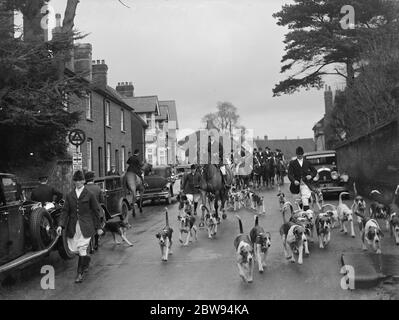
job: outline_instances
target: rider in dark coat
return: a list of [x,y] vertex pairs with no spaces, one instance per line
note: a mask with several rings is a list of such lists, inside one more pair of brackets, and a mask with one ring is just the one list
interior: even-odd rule
[[138,149],[137,148],[134,152],[133,156],[132,156],[128,159],[127,163],[129,166],[127,170],[128,171],[135,173],[142,181],[143,183],[143,176],[142,178],[143,173],[142,169],[143,165],[139,156],[140,153]]

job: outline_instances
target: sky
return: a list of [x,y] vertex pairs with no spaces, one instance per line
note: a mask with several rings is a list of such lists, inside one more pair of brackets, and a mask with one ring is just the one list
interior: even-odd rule
[[[280,74],[281,59],[284,54],[284,35],[288,29],[278,26],[272,15],[290,0],[122,0],[131,8],[127,8],[115,0],[81,0],[78,6],[75,25],[78,30],[89,35],[80,42],[93,44],[93,60],[104,60],[109,67],[108,80],[110,86],[115,87],[118,82],[133,82],[136,96],[157,95],[160,100],[176,100],[180,130],[202,128],[201,117],[210,112],[214,112],[218,101],[228,101],[237,106],[241,124],[254,131],[254,136],[267,136],[271,139],[309,138],[313,136],[312,126],[324,116],[324,100],[323,90],[302,91],[293,95],[272,97],[272,88],[285,76]],[[57,13],[64,15],[66,0],[50,0]],[[327,85],[335,86],[327,80]]]

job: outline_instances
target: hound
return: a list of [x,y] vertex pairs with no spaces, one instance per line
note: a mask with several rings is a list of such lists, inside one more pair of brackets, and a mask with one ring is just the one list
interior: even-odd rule
[[191,239],[192,233],[194,233],[194,239],[197,240],[197,228],[195,224],[196,220],[196,219],[193,215],[193,207],[189,200],[186,200],[184,205],[184,209],[182,213],[178,215],[178,219],[180,223],[180,227],[179,229],[180,233],[179,236],[179,240],[183,245],[182,235],[183,233],[187,233],[186,241],[184,242],[184,246],[188,245]]
[[366,203],[364,199],[361,195],[359,195],[357,191],[355,181],[353,186],[355,193],[355,198],[353,203],[351,207],[352,212],[357,216],[357,220],[359,228],[359,231],[362,232],[363,224],[362,219],[365,215],[366,207]]
[[[115,243],[119,245],[120,244],[124,242],[126,242],[130,247],[134,245],[127,239],[126,234],[127,229],[129,229],[129,225],[124,221],[108,221],[108,223],[107,221],[102,229],[104,233],[103,235],[107,232],[111,232],[112,235]],[[122,242],[121,242],[116,239],[116,235],[120,236],[122,240]]]
[[215,214],[210,212],[208,208],[206,206],[202,206],[202,209],[206,211],[205,216],[205,223],[207,228],[208,234],[208,238],[211,239],[215,236],[216,236],[218,223],[217,222],[216,216]]
[[377,254],[381,254],[381,238],[384,236],[377,221],[378,220],[372,219],[363,218],[363,226],[364,224],[363,230],[361,234],[362,245],[362,249],[366,251],[367,250],[367,246],[371,247]]
[[254,256],[254,252],[251,240],[249,236],[244,234],[243,229],[241,218],[237,214],[236,216],[239,222],[239,231],[240,231],[239,235],[235,238],[234,242],[234,246],[236,253],[236,260],[240,275],[244,282],[253,283]]
[[278,191],[279,193],[277,195],[280,208],[281,213],[282,212],[285,204],[287,202],[285,196],[285,195],[281,190],[281,189],[279,185]]
[[294,251],[298,251],[298,264],[303,264],[303,255],[304,245],[308,242],[305,233],[305,228],[298,224],[289,222],[283,224],[280,229],[280,234],[282,238],[285,257],[293,263],[295,263]]
[[345,223],[349,223],[350,226],[351,236],[353,239],[355,236],[353,218],[353,213],[351,209],[342,201],[342,196],[345,194],[350,194],[347,192],[341,192],[339,196],[339,203],[337,207],[337,211],[338,217],[340,223],[341,229],[340,231],[345,233],[346,235],[348,232],[347,228]]
[[322,212],[317,215],[315,223],[316,229],[316,233],[318,237],[319,243],[319,248],[322,249],[327,245],[328,245],[331,239],[331,235],[332,217],[334,213],[332,211],[328,211],[326,212]]
[[169,225],[168,215],[168,211],[165,207],[166,224],[164,228],[159,232],[156,235],[156,239],[157,237],[160,246],[161,252],[161,257],[162,261],[167,261],[168,259],[168,255],[172,253],[171,249],[172,245],[172,238],[173,230]]
[[259,273],[263,273],[264,269],[262,268],[266,267],[266,259],[268,251],[271,245],[271,235],[269,232],[265,232],[263,228],[259,224],[258,217],[256,214],[255,219],[255,223],[254,227],[250,230],[250,237],[252,245],[255,250],[255,258],[258,263]]

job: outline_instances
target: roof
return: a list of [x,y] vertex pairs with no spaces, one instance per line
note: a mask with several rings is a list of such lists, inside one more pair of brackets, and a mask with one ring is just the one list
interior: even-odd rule
[[254,145],[257,149],[262,148],[263,151],[267,146],[273,151],[276,149],[280,149],[285,156],[286,159],[290,159],[296,155],[296,148],[301,145],[305,152],[314,151],[316,146],[313,138],[308,138],[304,139],[287,139],[265,140],[254,140]]
[[169,113],[168,106],[162,105],[160,103],[159,107],[160,111],[160,115],[155,117],[155,119],[160,121],[163,120],[167,120],[165,121],[169,120]]
[[168,100],[164,101],[159,101],[159,105],[162,106],[167,106],[169,111],[169,121],[175,121],[176,123],[176,129],[179,129],[177,113],[176,102],[173,100]]
[[312,129],[314,132],[316,128],[319,127],[324,127],[324,117],[316,123],[313,127]]
[[158,115],[160,114],[158,97],[156,96],[142,96],[144,97],[123,98],[124,101],[135,110],[136,113],[151,113],[155,112],[157,116]]

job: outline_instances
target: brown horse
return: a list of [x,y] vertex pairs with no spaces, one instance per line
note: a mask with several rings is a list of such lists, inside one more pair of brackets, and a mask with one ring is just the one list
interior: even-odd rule
[[[140,178],[137,174],[133,172],[128,170],[122,177],[122,187],[126,193],[131,193],[133,198],[132,201],[132,213],[135,217],[135,205],[138,201],[138,206],[141,214],[143,212],[142,208],[143,198],[142,196],[145,190],[145,186]],[[142,165],[142,170],[146,176],[151,170],[152,168],[151,164],[146,163]],[[137,196],[137,191],[141,192],[139,200]]]
[[[215,210],[216,218],[220,221],[218,213],[219,201],[221,201],[221,209],[223,213],[223,218],[226,218],[225,211],[225,203],[227,200],[227,190],[223,183],[222,173],[218,167],[212,164],[207,164],[200,167],[199,171],[201,178],[200,189],[202,201],[203,206],[206,206],[206,201],[207,197],[214,199],[214,206]],[[231,184],[233,179],[233,175],[230,169],[226,165],[226,183]],[[203,221],[205,209],[204,207],[202,210],[202,221]]]

